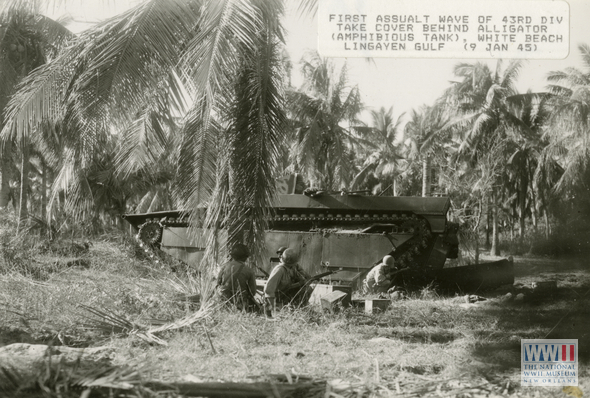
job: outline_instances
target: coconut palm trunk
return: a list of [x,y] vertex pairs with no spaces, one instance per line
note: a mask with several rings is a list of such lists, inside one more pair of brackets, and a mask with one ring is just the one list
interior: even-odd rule
[[547,240],[549,239],[551,232],[549,221],[548,212],[546,208],[545,208],[543,212],[544,219],[545,225],[545,236]]
[[525,170],[523,174],[523,178],[521,182],[521,189],[519,201],[519,236],[521,240],[523,239],[525,234],[526,212],[526,205],[529,180]]
[[25,224],[28,217],[28,194],[29,180],[28,178],[30,166],[30,148],[27,142],[23,144],[21,159],[21,174],[20,195],[18,217],[18,222],[17,233],[21,231]]
[[427,156],[423,159],[422,164],[422,197],[430,196],[431,186],[430,160],[430,156]]
[[492,244],[490,252],[491,256],[499,256],[499,244],[498,217],[498,213],[497,194],[493,192],[492,199]]
[[489,250],[491,246],[490,238],[491,224],[491,202],[488,197],[488,199],[486,205],[486,224],[485,237],[486,235],[485,246],[486,250]]
[[0,199],[0,208],[6,208],[10,202],[11,196],[11,191],[10,182],[12,175],[12,140],[7,140],[3,145],[1,165],[1,176]]
[[46,221],[47,217],[47,175],[48,169],[46,166],[44,162],[42,162],[42,170],[41,193],[41,216],[42,220]]

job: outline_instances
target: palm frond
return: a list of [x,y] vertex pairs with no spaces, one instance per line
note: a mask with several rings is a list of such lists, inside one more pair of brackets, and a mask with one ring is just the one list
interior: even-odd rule
[[584,63],[584,65],[586,69],[586,74],[590,74],[590,45],[583,43],[578,45],[578,48],[581,54],[582,59]]
[[300,14],[305,15],[305,14],[313,16],[315,16],[317,12],[318,6],[318,0],[302,0],[299,4],[298,11],[299,9]]
[[[162,104],[155,109],[150,106],[140,114],[138,119],[134,121],[122,132],[116,162],[118,171],[125,177],[141,169],[148,169],[154,172],[166,162],[166,158],[171,156],[172,148],[174,141],[174,133],[177,127],[172,116],[168,113],[170,108]],[[158,103],[157,98],[153,103]]]
[[372,162],[367,164],[355,175],[350,185],[350,189],[352,190],[356,190],[360,188],[361,184],[365,181],[370,174],[374,172],[376,168],[376,164]]
[[11,14],[20,13],[32,15],[37,15],[41,13],[41,9],[42,1],[40,0],[4,0],[0,5],[0,14],[10,15]]
[[[264,231],[267,227],[266,223],[274,201],[274,188],[275,174],[280,144],[284,137],[285,117],[283,110],[283,101],[279,60],[278,41],[269,33],[261,34],[260,41],[245,60],[236,87],[236,96],[231,113],[236,116],[229,130],[229,138],[231,158],[231,188],[234,201],[226,216],[227,223],[243,220],[243,224],[231,232],[237,233],[246,231],[246,243],[253,248],[255,253],[262,253],[264,245]],[[229,235],[230,242],[237,237]]]
[[126,334],[139,327],[125,318],[111,311],[106,310],[102,310],[92,307],[84,305],[80,305],[80,307],[95,316],[95,318],[89,318],[89,325],[91,325],[95,328],[114,334]]
[[219,308],[219,304],[215,304],[212,300],[208,300],[201,308],[192,314],[187,316],[183,318],[167,324],[154,328],[148,330],[148,333],[153,334],[151,335],[166,331],[182,329],[190,326],[198,322],[204,321],[212,316]]
[[579,85],[586,85],[590,84],[590,77],[586,74],[578,69],[573,67],[568,67],[561,71],[557,71],[549,72],[546,79],[550,82],[572,88]]
[[507,93],[516,93],[515,83],[516,83],[518,77],[523,64],[521,60],[511,60],[508,65],[503,74],[501,83],[502,87],[508,90]]
[[[204,97],[200,97],[195,103],[183,122],[181,133],[182,141],[180,149],[177,173],[176,193],[181,203],[182,208],[195,208],[201,206],[209,199],[210,195],[216,184],[216,158],[220,152],[217,151],[219,138],[223,130],[219,123],[208,114],[209,107]],[[197,217],[194,211],[191,216]],[[191,219],[191,223],[198,220]]]
[[162,2],[153,0],[141,4],[83,34],[80,40],[87,43],[79,57],[89,59],[84,71],[74,80],[74,93],[92,93],[92,96],[75,98],[78,111],[84,116],[107,117],[123,125],[131,119],[137,110],[143,106],[146,96],[154,91],[158,92],[164,80],[171,97],[182,91],[178,80],[167,72],[176,68],[181,50],[178,43],[181,38],[188,36],[198,15],[193,2],[176,1]]

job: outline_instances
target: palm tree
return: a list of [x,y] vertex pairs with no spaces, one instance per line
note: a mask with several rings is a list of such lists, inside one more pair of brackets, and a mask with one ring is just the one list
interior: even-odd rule
[[506,170],[507,176],[507,188],[509,188],[508,196],[514,196],[519,218],[519,236],[523,239],[525,231],[525,223],[527,212],[530,212],[532,218],[536,221],[536,213],[537,204],[536,196],[545,194],[535,190],[534,181],[534,176],[539,164],[540,155],[546,143],[542,138],[543,128],[549,116],[549,110],[547,106],[548,95],[543,93],[533,93],[529,91],[525,94],[511,96],[506,99],[510,112],[526,126],[526,130],[521,128],[516,130],[509,129],[510,142],[508,146],[508,158]]
[[552,114],[547,132],[550,144],[547,149],[551,157],[559,159],[559,163],[564,171],[555,188],[558,192],[563,193],[567,190],[577,187],[587,186],[585,177],[589,169],[588,165],[590,158],[590,147],[589,143],[590,135],[590,46],[582,43],[579,47],[584,65],[582,70],[571,67],[567,68],[563,71],[551,71],[546,79],[551,83],[548,87],[553,96],[551,100]]
[[444,140],[442,129],[446,123],[442,106],[434,105],[436,106],[424,106],[418,111],[412,110],[410,121],[406,124],[404,132],[408,139],[410,148],[409,155],[410,159],[414,160],[418,160],[422,162],[422,197],[431,195],[431,163],[434,155],[442,150],[442,144]]
[[397,184],[400,176],[406,168],[403,164],[407,163],[403,154],[403,148],[401,144],[396,145],[395,141],[398,135],[400,126],[404,115],[400,115],[396,121],[393,116],[393,106],[386,110],[383,106],[378,110],[371,110],[372,127],[355,127],[355,131],[360,132],[364,137],[365,148],[368,152],[363,166],[354,179],[351,185],[351,189],[356,189],[365,181],[370,174],[380,177],[386,177],[391,183],[393,196],[398,196]]
[[[146,0],[133,8],[100,24],[78,36],[50,63],[31,74],[11,102],[5,129],[23,138],[29,136],[32,128],[45,120],[58,121],[72,134],[64,145],[64,158],[60,173],[62,186],[69,187],[74,178],[72,171],[86,169],[100,152],[99,143],[114,131],[122,131],[134,125],[137,135],[150,130],[154,120],[168,119],[174,114],[183,116],[180,132],[182,144],[178,162],[178,194],[180,203],[188,209],[208,204],[208,225],[239,221],[230,234],[234,241],[245,231],[247,241],[257,253],[262,251],[265,219],[274,197],[274,164],[284,125],[280,63],[282,1],[228,0],[218,1],[176,0],[170,1]],[[195,225],[197,216],[195,211],[191,220]],[[149,107],[158,104],[156,113]],[[250,210],[242,217],[243,207]]]
[[358,124],[357,117],[362,108],[359,91],[355,86],[349,89],[345,64],[337,75],[334,70],[334,66],[327,58],[322,58],[314,51],[305,55],[302,61],[302,73],[305,81],[299,90],[289,92],[288,100],[291,116],[297,126],[292,163],[296,172],[303,172],[312,185],[327,189],[338,189],[350,182],[353,168],[352,159],[352,150],[358,142],[350,126]]
[[551,154],[552,151],[550,145],[546,145],[541,152],[538,160],[538,164],[534,174],[533,185],[538,198],[538,211],[542,212],[545,223],[545,238],[549,239],[551,232],[551,225],[549,219],[550,208],[555,207],[555,203],[558,198],[554,188],[562,176],[564,171],[557,160]]
[[[18,89],[24,78],[37,68],[55,56],[58,48],[71,34],[60,24],[42,15],[39,9],[39,2],[14,1],[4,3],[0,11],[0,82],[0,127],[4,128],[5,124],[4,115],[9,99]],[[0,191],[0,209],[7,206],[11,196],[10,189],[12,153],[15,142],[20,152],[20,195],[18,203],[19,227],[24,220],[28,218],[28,190],[30,163],[30,155],[33,150],[31,146],[33,142],[31,138],[16,134],[9,127],[2,136],[2,162],[1,166],[2,180]]]
[[[504,140],[507,136],[507,130],[526,131],[530,130],[521,120],[511,113],[506,99],[518,94],[514,84],[521,66],[521,61],[510,61],[504,69],[502,60],[498,60],[495,70],[491,70],[486,64],[480,63],[468,64],[462,63],[455,66],[454,73],[463,80],[454,83],[446,92],[444,97],[449,108],[457,115],[456,119],[449,123],[446,128],[452,128],[459,133],[461,141],[459,152],[461,161],[474,166],[480,157],[488,153],[498,140]],[[491,255],[498,255],[498,209],[500,198],[497,181],[491,186],[492,220],[492,242]],[[499,170],[486,170],[492,176],[500,176]],[[486,178],[484,180],[492,181]]]

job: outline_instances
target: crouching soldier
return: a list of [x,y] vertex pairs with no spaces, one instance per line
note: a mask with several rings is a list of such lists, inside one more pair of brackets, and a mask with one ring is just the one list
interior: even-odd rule
[[387,292],[392,283],[389,274],[394,270],[395,264],[395,258],[387,254],[382,260],[382,262],[371,269],[364,280],[364,285],[366,293],[383,293]]
[[296,306],[305,305],[309,299],[311,292],[309,287],[304,284],[310,278],[308,274],[304,272],[298,264],[298,254],[292,249],[285,249],[281,255],[280,263],[272,270],[264,290],[265,300],[265,311],[267,315],[271,315],[278,306],[289,304]]
[[223,298],[234,304],[237,309],[249,311],[253,311],[257,310],[259,306],[255,300],[256,288],[255,272],[244,263],[250,255],[248,248],[242,244],[235,244],[230,252],[231,260],[223,264],[218,276],[217,284]]

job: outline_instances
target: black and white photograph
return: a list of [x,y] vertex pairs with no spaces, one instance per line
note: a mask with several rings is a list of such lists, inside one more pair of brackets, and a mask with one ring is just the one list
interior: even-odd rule
[[15,398],[218,398],[529,397],[582,398],[590,390],[590,2],[581,0],[0,0],[0,397]]

